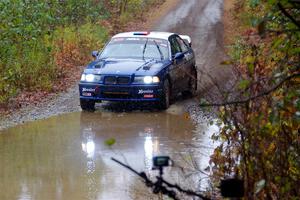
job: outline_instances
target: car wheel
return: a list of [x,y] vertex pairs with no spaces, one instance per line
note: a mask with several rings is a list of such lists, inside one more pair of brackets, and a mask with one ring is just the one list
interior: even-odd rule
[[196,95],[197,89],[197,73],[196,69],[194,69],[190,78],[189,83],[187,90],[182,92],[182,95],[185,97],[192,97]]
[[92,100],[88,100],[80,99],[80,105],[82,109],[82,110],[87,111],[94,111],[95,109],[95,101]]
[[170,93],[171,94],[169,81],[167,80],[165,80],[163,86],[163,92],[162,96],[160,100],[160,108],[164,110],[168,109],[170,105],[170,95],[171,97]]
[[197,72],[195,68],[193,71],[192,77],[190,77],[189,87],[190,87],[189,91],[192,96],[195,96],[197,91]]

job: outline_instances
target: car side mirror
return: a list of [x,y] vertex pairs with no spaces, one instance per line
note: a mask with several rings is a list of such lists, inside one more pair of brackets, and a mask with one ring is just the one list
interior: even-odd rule
[[184,56],[185,55],[181,52],[179,52],[174,55],[174,60],[179,60],[183,58]]
[[99,53],[99,51],[92,51],[92,53],[91,54],[94,59],[96,59],[98,57]]
[[176,64],[178,60],[179,60],[183,59],[184,55],[182,52],[179,52],[175,54],[173,60],[174,63]]

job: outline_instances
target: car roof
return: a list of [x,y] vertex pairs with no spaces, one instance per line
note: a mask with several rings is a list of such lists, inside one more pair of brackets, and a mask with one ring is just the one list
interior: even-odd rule
[[[165,32],[143,32],[137,31],[135,32],[126,32],[117,34],[112,37],[112,38],[129,37],[139,37],[148,38],[163,39],[168,40],[169,37],[175,33]],[[141,33],[143,34],[140,34]]]

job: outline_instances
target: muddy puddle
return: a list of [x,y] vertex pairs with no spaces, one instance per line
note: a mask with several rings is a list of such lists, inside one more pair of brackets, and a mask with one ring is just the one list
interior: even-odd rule
[[[209,144],[202,139],[206,137],[202,132],[210,131],[208,127],[196,127],[186,114],[181,114],[162,112],[138,112],[126,113],[100,112],[93,113],[79,112],[59,116],[22,125],[0,132],[0,199],[5,200],[15,199],[19,200],[44,199],[145,199],[152,194],[144,187],[142,182],[129,171],[110,160],[111,157],[128,162],[131,166],[139,171],[145,171],[151,175],[156,174],[152,170],[152,157],[156,155],[168,155],[175,160],[179,160],[192,153],[200,163],[207,163],[207,158],[203,156],[206,152],[195,152],[192,148],[201,146],[209,152],[211,148]],[[115,137],[116,143],[110,148],[105,144],[105,140]],[[170,173],[171,169],[166,170]]]

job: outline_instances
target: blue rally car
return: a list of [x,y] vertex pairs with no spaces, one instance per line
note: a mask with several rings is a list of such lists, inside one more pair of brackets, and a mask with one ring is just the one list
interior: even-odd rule
[[186,92],[194,94],[197,88],[197,73],[194,53],[191,47],[190,36],[181,36],[174,33],[162,32],[128,32],[118,34],[112,37],[110,41],[101,52],[95,51],[92,54],[95,60],[88,65],[81,76],[81,80],[79,84],[80,100],[80,105],[83,110],[94,110],[95,102],[108,101],[156,102],[160,109],[167,109],[170,104],[170,100],[175,97],[178,93]]

